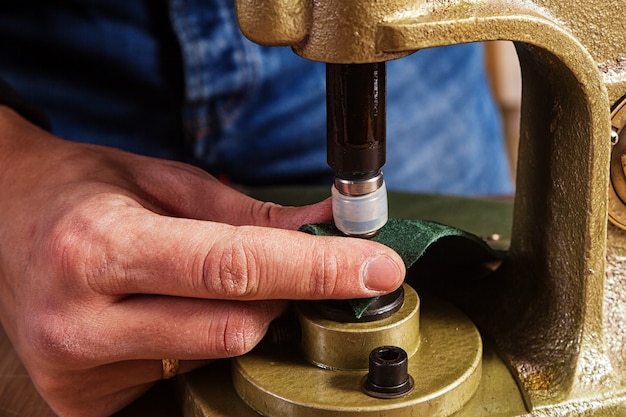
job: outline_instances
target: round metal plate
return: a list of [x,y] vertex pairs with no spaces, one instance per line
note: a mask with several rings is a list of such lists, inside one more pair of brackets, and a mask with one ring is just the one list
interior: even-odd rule
[[480,336],[474,325],[462,312],[442,301],[426,298],[423,302],[422,315],[420,323],[420,345],[418,350],[409,360],[409,373],[415,380],[414,389],[405,397],[393,399],[379,399],[368,396],[361,389],[361,380],[368,371],[341,371],[318,368],[308,363],[296,349],[273,349],[257,350],[233,361],[233,384],[240,397],[261,415],[275,417],[304,416],[341,416],[378,417],[382,415],[392,417],[421,415],[448,416],[461,408],[472,397],[481,380],[482,344]]

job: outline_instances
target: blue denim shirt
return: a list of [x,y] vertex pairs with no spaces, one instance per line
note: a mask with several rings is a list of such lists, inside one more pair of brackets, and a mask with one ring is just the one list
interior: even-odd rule
[[[312,183],[331,184],[332,173],[326,163],[325,65],[300,58],[288,48],[259,46],[245,39],[238,29],[231,0],[136,0],[130,1],[96,0],[24,0],[0,7],[0,76],[32,102],[42,107],[51,118],[53,132],[65,138],[114,146],[143,154],[191,162],[234,182],[255,185]],[[467,194],[500,194],[512,192],[498,114],[491,97],[483,66],[483,50],[479,43],[419,51],[412,56],[387,63],[387,162],[383,170],[389,189]]]

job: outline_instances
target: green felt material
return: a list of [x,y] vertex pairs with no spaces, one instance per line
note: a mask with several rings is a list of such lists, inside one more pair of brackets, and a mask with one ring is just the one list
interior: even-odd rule
[[[406,193],[388,190],[389,210],[389,217],[399,219],[422,219],[436,222],[456,227],[479,236],[498,235],[498,242],[490,242],[490,246],[505,250],[509,247],[512,226],[513,208],[513,200],[509,198],[488,199],[443,195]],[[270,201],[284,205],[292,205],[299,206],[320,201],[330,196],[330,187],[306,186],[284,186],[280,187],[256,188],[246,191],[259,200]]]
[[[454,227],[449,226],[434,222],[421,220],[389,219],[385,226],[371,240],[384,244],[392,248],[402,257],[407,269],[423,256],[427,255],[427,249],[433,245],[447,245],[450,250],[436,251],[438,257],[445,252],[445,259],[441,259],[442,262],[452,261],[456,258],[462,258],[474,262],[484,262],[497,259],[498,255],[481,239],[477,236]],[[341,236],[342,234],[331,222],[321,224],[306,224],[300,230],[307,233],[324,236]],[[377,298],[351,300],[349,301],[358,319]]]

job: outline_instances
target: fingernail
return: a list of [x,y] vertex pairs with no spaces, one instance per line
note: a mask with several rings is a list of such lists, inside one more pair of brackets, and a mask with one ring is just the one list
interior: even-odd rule
[[401,271],[397,263],[387,256],[382,255],[369,259],[365,264],[362,271],[363,283],[368,289],[378,291],[389,291],[395,289],[400,279]]

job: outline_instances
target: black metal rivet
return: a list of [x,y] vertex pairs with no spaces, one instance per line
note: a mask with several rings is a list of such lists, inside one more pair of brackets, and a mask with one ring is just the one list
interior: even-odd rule
[[414,380],[408,373],[408,355],[402,348],[395,346],[382,346],[374,349],[370,352],[369,359],[369,373],[362,379],[362,388],[365,393],[373,397],[386,399],[397,398],[407,395],[414,388]]

